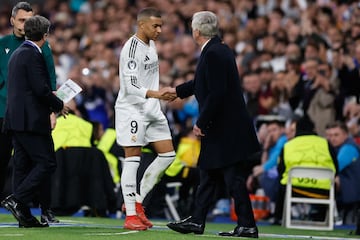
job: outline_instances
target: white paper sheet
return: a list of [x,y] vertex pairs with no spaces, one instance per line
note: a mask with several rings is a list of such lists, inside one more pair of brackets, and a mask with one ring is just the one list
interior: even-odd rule
[[66,103],[67,103],[72,99],[83,90],[82,89],[77,83],[76,84],[73,80],[69,79],[63,83],[58,89],[56,92],[57,97],[58,97]]

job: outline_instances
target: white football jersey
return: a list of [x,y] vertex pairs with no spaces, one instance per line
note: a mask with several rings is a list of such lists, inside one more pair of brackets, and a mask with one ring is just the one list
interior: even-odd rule
[[123,112],[124,110],[130,113],[139,113],[145,118],[153,116],[155,117],[161,110],[159,100],[154,98],[146,98],[146,94],[147,90],[159,90],[159,63],[156,48],[154,41],[150,40],[149,44],[145,44],[142,40],[133,35],[125,44],[121,51],[120,58],[119,68],[120,88],[117,99],[115,104],[115,108]]

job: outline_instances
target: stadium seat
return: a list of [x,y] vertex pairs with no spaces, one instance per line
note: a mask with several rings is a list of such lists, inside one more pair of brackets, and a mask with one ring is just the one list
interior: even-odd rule
[[[165,214],[167,219],[172,220],[179,221],[180,219],[180,217],[176,208],[176,204],[179,199],[179,187],[181,187],[182,183],[180,182],[170,182],[166,184],[166,186],[169,191],[167,192],[165,196],[165,200],[167,205],[167,207],[165,210]],[[172,192],[172,194],[168,193],[171,192]]]
[[[282,225],[288,228],[300,229],[317,230],[333,230],[334,222],[334,210],[335,206],[334,187],[334,177],[335,173],[330,169],[325,168],[303,167],[293,167],[289,172],[288,177],[288,181],[286,186],[286,190],[283,221]],[[311,198],[307,197],[296,197],[292,196],[292,183],[291,179],[296,178],[309,178],[310,175],[311,180],[330,179],[331,185],[328,199]],[[299,204],[301,203],[310,204],[325,205],[327,208],[326,216],[324,221],[315,221],[310,219],[306,220],[298,220],[292,219],[292,210],[293,204]]]

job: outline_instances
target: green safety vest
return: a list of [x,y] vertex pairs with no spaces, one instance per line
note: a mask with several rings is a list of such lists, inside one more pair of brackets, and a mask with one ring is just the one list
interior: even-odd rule
[[[302,136],[299,136],[287,142],[284,146],[283,155],[285,167],[285,170],[282,176],[281,184],[286,185],[288,178],[288,173],[291,168],[296,166],[305,167],[316,167],[327,168],[331,169],[335,172],[335,166],[331,155],[329,151],[328,144],[327,140],[321,137],[314,135],[306,135]],[[292,178],[292,184],[293,186],[309,188],[323,189],[330,190],[330,184],[329,180],[316,180],[310,176],[306,178]]]
[[65,119],[62,117],[58,117],[57,120],[56,125],[52,132],[52,135],[54,143],[55,151],[62,147],[66,148],[67,147],[91,147],[91,139],[92,135],[93,127],[91,123],[73,114],[69,114]]
[[176,157],[172,164],[168,167],[165,173],[167,175],[173,177],[177,175],[182,169],[184,167],[196,167],[198,159],[198,157],[200,153],[200,142],[199,140],[187,137],[186,137],[181,138],[181,139],[176,152]]

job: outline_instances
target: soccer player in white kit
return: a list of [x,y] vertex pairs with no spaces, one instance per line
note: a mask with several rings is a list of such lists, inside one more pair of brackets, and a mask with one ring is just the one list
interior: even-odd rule
[[[159,88],[159,66],[158,57],[154,42],[161,32],[162,23],[161,14],[157,9],[151,8],[145,8],[138,13],[137,20],[137,31],[125,44],[121,52],[119,68],[120,82],[120,88],[115,105],[115,124],[117,136],[117,143],[123,147],[125,152],[125,158],[122,165],[121,184],[126,211],[126,215],[124,228],[131,230],[145,230],[152,227],[152,223],[147,219],[142,206],[142,201],[157,182],[167,168],[175,158],[175,154],[170,131],[167,120],[160,107],[160,103],[159,99],[170,100]],[[140,183],[140,192],[136,194],[136,177],[138,168],[140,163],[141,147],[149,143],[153,146],[158,155],[146,170]]]

